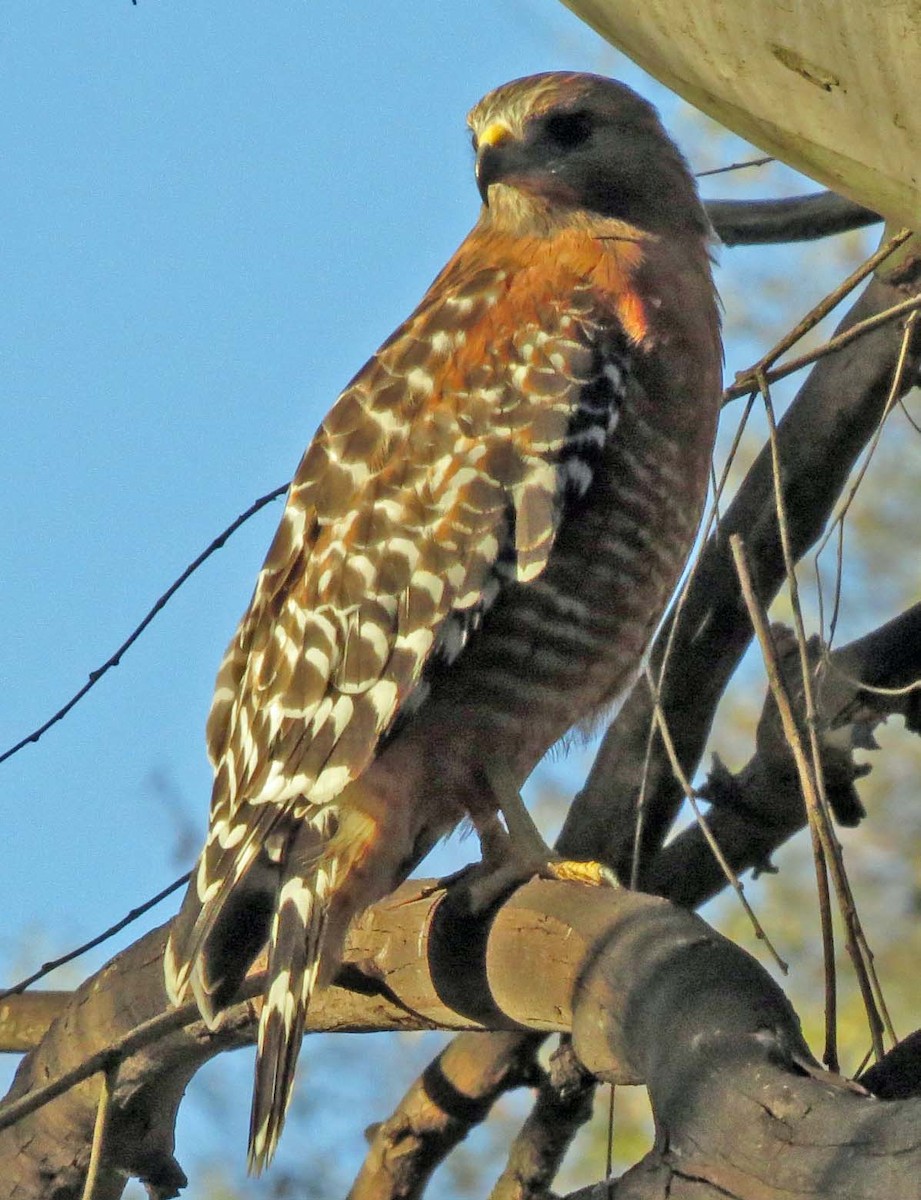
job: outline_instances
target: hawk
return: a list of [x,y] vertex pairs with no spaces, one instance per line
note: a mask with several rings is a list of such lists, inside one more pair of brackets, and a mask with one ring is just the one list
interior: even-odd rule
[[169,940],[164,970],[173,1002],[194,999],[209,1026],[234,997],[252,961],[267,944],[268,966],[259,1029],[249,1148],[250,1169],[258,1172],[272,1158],[284,1120],[311,993],[335,975],[350,919],[394,889],[435,842],[469,817],[493,860],[514,842],[497,817],[504,779],[515,792],[550,746],[611,704],[632,678],[690,552],[702,511],[720,398],[722,344],[709,255],[710,227],[688,167],[649,104],[621,83],[586,74],[548,73],[505,84],[482,99],[469,114],[482,208],[471,232],[410,315],[344,389],[302,458],[253,597],[219,670],[206,736],[215,774],[207,840]]

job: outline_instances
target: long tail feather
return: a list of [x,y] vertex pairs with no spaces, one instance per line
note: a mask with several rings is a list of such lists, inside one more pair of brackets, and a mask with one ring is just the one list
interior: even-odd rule
[[295,876],[287,879],[280,893],[272,930],[266,992],[259,1026],[254,1086],[250,1122],[248,1165],[252,1174],[259,1174],[274,1156],[292,1095],[296,1067],[311,995],[315,987],[325,931],[327,896],[331,881],[323,870],[315,870],[309,878]]

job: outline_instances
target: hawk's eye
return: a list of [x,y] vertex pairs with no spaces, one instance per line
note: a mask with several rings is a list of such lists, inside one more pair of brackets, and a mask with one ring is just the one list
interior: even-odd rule
[[592,131],[592,124],[591,117],[586,112],[576,112],[565,114],[559,114],[548,117],[544,124],[544,129],[547,136],[559,149],[570,149],[576,147],[587,141]]

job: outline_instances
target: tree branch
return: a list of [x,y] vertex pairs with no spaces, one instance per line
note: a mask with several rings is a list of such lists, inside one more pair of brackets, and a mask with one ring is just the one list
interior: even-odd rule
[[726,246],[785,243],[819,239],[878,223],[883,219],[876,213],[829,190],[819,193],[785,198],[744,201],[736,200],[706,200],[705,206],[715,230]]
[[[807,1196],[865,1200],[882,1195],[916,1195],[921,1166],[921,1100],[880,1102],[854,1092],[820,1070],[803,1042],[795,1015],[777,985],[752,958],[692,914],[658,899],[623,891],[536,880],[522,888],[489,919],[470,918],[458,890],[421,897],[415,882],[367,913],[350,934],[345,977],[361,983],[362,992],[329,989],[311,1010],[310,1028],[358,1029],[447,1027],[572,1032],[575,1053],[593,1075],[615,1083],[647,1083],[659,1132],[657,1148],[622,1183],[635,1196],[661,1195],[662,1180],[680,1197],[693,1179],[699,1196],[729,1195],[760,1200]],[[118,1066],[103,1167],[111,1178],[138,1173],[158,1198],[174,1195],[185,1179],[172,1156],[173,1122],[181,1093],[194,1071],[214,1053],[253,1038],[255,1001],[233,1008],[220,1032],[210,1035],[195,1021],[137,1050]],[[167,1008],[160,961],[166,930],[161,928],[124,952],[74,995],[72,1002],[17,1076],[17,1091],[106,1046]],[[76,1197],[85,1175],[98,1086],[80,1085],[0,1133],[0,1173],[20,1200]]]
[[515,1032],[491,1034],[459,1033],[413,1084],[390,1117],[375,1128],[365,1161],[347,1200],[387,1200],[391,1197],[415,1200],[423,1194],[432,1172],[468,1133],[471,1127],[485,1118],[495,1101],[506,1091],[538,1082],[542,1074],[534,1056],[541,1040]]
[[[856,824],[864,813],[854,782],[870,769],[853,762],[854,748],[873,748],[872,729],[889,715],[903,715],[909,728],[921,708],[921,603],[871,633],[827,655],[814,638],[809,649],[818,677],[819,728],[826,785],[833,810],[848,824]],[[774,702],[768,694],[758,724],[755,754],[737,775],[731,775],[717,759],[701,794],[711,801],[706,822],[734,871],[765,868],[775,850],[806,825],[806,814],[797,776]],[[652,859],[647,875],[648,890],[693,909],[722,891],[726,881],[698,825],[691,824]],[[784,678],[802,719],[802,683],[796,651],[781,657]]]
[[[571,1039],[564,1037],[551,1059],[550,1071],[540,1087],[532,1110],[510,1147],[505,1168],[488,1200],[531,1200],[536,1197],[546,1198],[568,1148],[579,1129],[591,1117],[596,1081],[580,1063],[573,1049]],[[529,1038],[532,1046],[537,1039]]]

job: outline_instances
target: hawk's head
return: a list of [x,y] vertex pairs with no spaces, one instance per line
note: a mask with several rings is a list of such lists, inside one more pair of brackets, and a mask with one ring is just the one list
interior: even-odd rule
[[589,74],[553,72],[528,77],[508,83],[488,94],[471,111],[467,120],[473,134],[478,188],[487,207],[496,199],[492,189],[496,184],[539,199],[555,208],[575,209],[628,222],[651,232],[682,229],[703,236],[710,229],[687,164],[663,128],[654,107],[622,83]]

